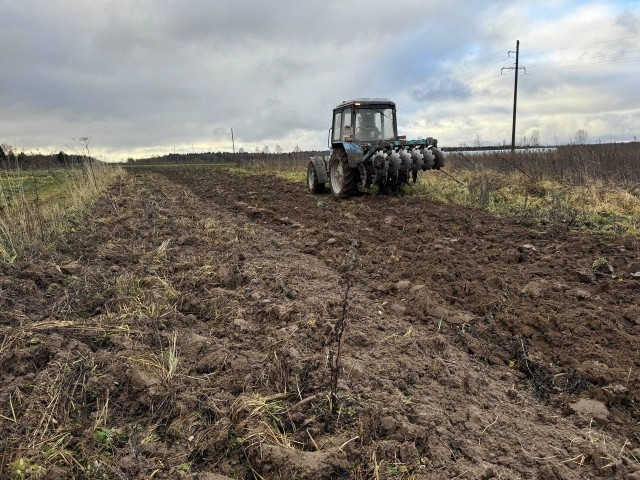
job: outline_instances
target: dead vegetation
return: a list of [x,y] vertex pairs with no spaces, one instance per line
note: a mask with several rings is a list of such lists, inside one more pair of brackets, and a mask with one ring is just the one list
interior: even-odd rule
[[50,247],[52,243],[65,235],[71,227],[69,220],[83,211],[90,208],[97,197],[123,173],[121,168],[90,161],[86,161],[78,166],[57,170],[52,182],[46,183],[43,189],[39,190],[38,185],[42,178],[38,170],[25,175],[19,170],[0,170],[0,262],[13,263],[21,254],[33,255]]
[[558,225],[566,228],[618,235],[640,235],[640,159],[636,144],[605,144],[601,145],[570,145],[542,151],[495,154],[449,154],[447,171],[450,175],[423,176],[416,193],[440,201],[480,207],[499,214],[520,217],[540,223]]
[[[570,290],[583,287],[570,271],[555,271],[541,236],[524,241],[533,231],[475,216],[467,227],[460,222],[467,214],[432,204],[431,217],[417,215],[423,204],[405,204],[415,222],[410,225],[396,215],[401,203],[416,199],[373,197],[359,207],[356,199],[346,211],[333,202],[320,206],[301,189],[286,191],[290,184],[272,178],[261,192],[259,179],[191,168],[177,173],[174,181],[189,182],[190,191],[158,174],[140,173],[120,179],[52,255],[0,266],[0,372],[0,473],[7,478],[201,478],[213,474],[246,479],[310,478],[483,478],[512,477],[565,478],[634,474],[640,469],[636,453],[640,440],[632,436],[636,422],[637,370],[630,355],[631,325],[609,328],[612,317],[635,291],[633,280],[625,279],[602,291],[597,318],[587,317],[592,328],[602,328],[602,350],[574,360],[587,388],[570,390],[571,379],[554,376],[546,399],[536,396],[526,369],[546,368],[551,376],[569,371],[570,361],[557,337],[544,336],[555,330],[540,319],[551,305],[575,334],[562,336],[580,343],[582,323],[561,308],[563,300],[571,310],[582,308]],[[606,246],[595,246],[588,260],[596,282],[609,285],[608,264],[617,271],[638,252],[631,243],[615,260]],[[606,399],[610,422],[604,423],[566,410],[577,394]],[[567,286],[556,291],[527,288],[517,271],[554,272]],[[478,252],[496,256],[492,272],[479,270]],[[520,358],[511,342],[503,352],[497,344],[526,334]],[[579,242],[555,235],[553,239],[573,251]],[[540,335],[508,330],[538,326]],[[381,213],[374,227],[364,217],[372,212]],[[608,362],[607,367],[587,362],[594,356]],[[430,256],[415,253],[423,247],[433,250]],[[464,227],[471,230],[467,243],[461,237]],[[556,253],[568,265],[576,258]],[[493,344],[490,329],[503,335]],[[517,323],[510,314],[528,312]],[[568,385],[562,396],[553,388]],[[530,242],[536,249],[516,247]]]
[[[445,170],[422,173],[417,186],[405,189],[404,193],[415,195],[442,202],[483,208],[497,214],[517,217],[543,224],[551,224],[565,228],[617,235],[640,235],[640,156],[637,142],[624,144],[575,145],[558,146],[554,149],[537,149],[518,151],[513,156],[510,152],[488,153],[448,153]],[[293,182],[304,182],[308,159],[275,157],[268,159],[246,160],[238,164],[237,172],[262,175],[272,174]]]

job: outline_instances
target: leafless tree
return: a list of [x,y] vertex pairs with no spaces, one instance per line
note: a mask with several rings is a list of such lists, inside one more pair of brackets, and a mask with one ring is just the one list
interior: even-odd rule
[[581,145],[583,145],[587,143],[588,137],[588,133],[586,130],[582,129],[578,129],[576,132],[575,137],[575,143]]

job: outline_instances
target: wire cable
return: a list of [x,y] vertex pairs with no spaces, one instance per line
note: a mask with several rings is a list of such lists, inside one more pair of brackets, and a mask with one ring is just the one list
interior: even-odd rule
[[553,65],[560,64],[575,62],[584,60],[598,58],[602,58],[617,55],[622,55],[628,53],[640,51],[640,49],[635,49],[631,50],[628,50],[607,54],[598,55],[589,57],[584,57],[576,59],[570,60],[566,60],[548,63],[542,64],[529,64],[526,68],[537,68],[537,67]]
[[[640,60],[640,57],[635,57],[620,59],[609,59],[599,62],[594,62],[583,64],[558,66],[557,68],[553,66],[599,58],[610,57],[616,55],[623,55],[627,53],[640,51],[640,49],[633,49],[614,53],[581,58],[577,59],[530,65],[526,68],[533,71],[524,73],[523,76],[582,68],[604,65],[609,65]],[[499,74],[484,76],[471,81],[460,84],[447,90],[441,91],[424,99],[401,105],[403,109],[410,108],[425,103],[444,98],[449,97],[458,92],[469,89],[474,86],[487,82],[485,86],[493,82],[504,75]],[[524,54],[520,54],[520,57],[526,57],[583,47],[606,44],[640,37],[640,34],[613,39],[558,48]],[[505,62],[509,57],[490,63],[480,68],[467,72],[467,75],[477,72],[483,71],[494,65]],[[565,34],[546,38],[554,38],[572,35],[581,31],[576,31],[571,34]],[[602,28],[618,22],[613,23],[596,27]],[[538,69],[541,67],[553,67],[555,68],[548,68]]]
[[570,49],[596,45],[615,42],[640,37],[640,34],[636,35],[614,39],[578,45],[542,51],[524,54],[520,54],[520,57],[523,57],[537,55]]
[[596,66],[618,64],[631,62],[640,60],[640,56],[617,60],[611,60],[599,62],[595,62],[587,64],[577,65],[571,65],[562,67],[542,69],[543,70],[533,70],[525,75],[531,75],[550,72],[571,70],[576,69],[589,67]]
[[525,37],[525,42],[529,43],[533,43],[541,41],[545,41],[551,39],[561,38],[575,35],[576,33],[590,32],[604,28],[606,28],[612,25],[617,25],[624,26],[619,22],[617,21],[586,28],[579,30],[575,30],[570,33],[565,33],[551,36],[537,37],[539,38],[534,37],[531,39]]

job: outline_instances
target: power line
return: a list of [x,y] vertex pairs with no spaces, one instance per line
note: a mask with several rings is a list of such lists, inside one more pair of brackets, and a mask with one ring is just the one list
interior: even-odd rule
[[[462,84],[450,89],[436,93],[423,100],[416,101],[400,106],[399,110],[404,110],[422,104],[449,97],[456,93],[485,82],[483,86],[487,86],[503,76],[504,75],[489,75],[491,76],[482,77],[473,81]],[[616,60],[611,60],[580,65],[571,65],[563,67],[551,68],[539,70],[527,71],[526,76],[544,73],[550,73],[554,72],[594,66],[614,64],[640,60],[640,56],[626,59]]]
[[608,27],[612,25],[620,25],[620,22],[616,21],[617,22],[612,22],[604,24],[600,24],[600,25],[579,30],[575,30],[570,33],[565,33],[557,35],[549,36],[539,37],[538,36],[539,40],[536,39],[534,36],[533,39],[526,39],[526,43],[532,44],[531,43],[542,40],[546,40],[565,37],[572,36],[578,33],[589,32],[600,29]]
[[640,34],[636,35],[614,39],[578,45],[548,50],[524,54],[521,56],[530,56],[537,55],[559,51],[570,49],[596,45],[615,42],[640,37]]
[[[632,52],[640,51],[640,49],[634,49],[614,53],[591,56],[573,60],[569,60],[533,65],[528,67],[534,71],[525,73],[529,75],[594,66],[621,63],[638,60],[640,57],[635,57],[616,60],[611,59],[601,62],[597,62],[575,65],[569,65],[539,70],[536,70],[541,67],[550,67],[563,64],[598,58],[604,58],[616,55],[621,55]],[[464,83],[458,85],[445,91],[441,91],[425,99],[412,102],[401,106],[405,109],[435,100],[450,96],[456,93],[490,80],[487,84],[491,83],[501,76],[492,74]],[[519,54],[520,57],[538,55],[577,48],[604,44],[626,40],[640,37],[640,34],[625,37],[553,49],[525,54]],[[477,69],[467,72],[467,75],[477,72],[483,71],[494,65],[505,62],[509,57],[495,61]],[[546,38],[554,38],[572,35],[573,34],[565,34],[552,37]],[[605,27],[614,23],[602,25],[593,29]],[[576,31],[572,33],[578,33],[581,31]]]
[[532,72],[528,72],[527,75],[530,75],[558,71],[563,71],[576,69],[595,66],[617,64],[630,62],[640,60],[640,56],[617,60],[611,60],[599,62],[595,62],[586,64],[578,65],[570,65],[562,67],[551,68],[539,70],[533,70]]
[[605,54],[588,57],[584,57],[571,60],[566,60],[541,64],[531,64],[529,68],[537,68],[537,67],[553,65],[567,63],[575,62],[589,59],[600,58],[617,55],[622,55],[628,53],[640,51],[640,49],[634,49],[632,50],[621,51],[615,53]]

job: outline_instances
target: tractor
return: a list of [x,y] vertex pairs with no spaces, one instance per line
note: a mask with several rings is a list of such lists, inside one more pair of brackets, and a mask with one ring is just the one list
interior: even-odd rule
[[409,140],[397,134],[396,110],[395,103],[389,100],[380,98],[362,98],[343,102],[333,110],[333,126],[329,129],[328,142],[331,154],[327,157],[310,157],[307,172],[308,189],[313,193],[324,193],[327,182],[334,197],[339,198],[346,198],[376,185],[381,193],[396,192],[411,179],[415,184],[419,170],[440,169],[444,164],[444,155],[437,147],[437,140],[429,137],[425,139]]

